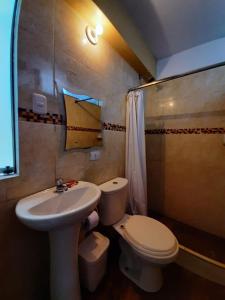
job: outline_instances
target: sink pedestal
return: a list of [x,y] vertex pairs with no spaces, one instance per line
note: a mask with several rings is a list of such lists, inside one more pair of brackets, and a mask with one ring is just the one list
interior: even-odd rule
[[50,255],[51,265],[50,269],[51,279],[51,300],[80,300],[80,287],[79,283],[78,260],[78,243],[80,228],[80,224],[76,224],[56,229],[49,232],[50,240]]
[[50,242],[50,255],[51,265],[50,269],[51,277],[50,281],[51,287],[51,300],[80,300],[80,292],[78,266],[78,242],[81,222],[94,210],[97,205],[101,192],[97,185],[79,180],[78,184],[61,193],[56,193],[54,187],[29,196],[20,200],[16,206],[16,214],[22,223],[31,228],[37,230],[49,232]]

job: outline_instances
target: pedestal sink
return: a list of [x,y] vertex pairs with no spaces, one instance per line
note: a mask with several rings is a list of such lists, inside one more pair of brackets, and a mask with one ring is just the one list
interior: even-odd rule
[[35,230],[48,231],[50,239],[51,277],[51,300],[80,300],[80,292],[78,268],[78,241],[81,221],[85,219],[94,209],[96,206],[101,194],[100,189],[95,185],[91,183],[79,181],[78,185],[71,188],[64,192],[59,194],[55,192],[55,188],[48,189],[25,198],[19,201],[16,207],[16,214],[22,223]]

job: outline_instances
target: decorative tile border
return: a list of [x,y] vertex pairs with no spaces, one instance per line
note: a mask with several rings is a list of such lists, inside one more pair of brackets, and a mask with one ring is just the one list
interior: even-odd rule
[[[65,125],[62,114],[52,114],[48,113],[44,115],[39,114],[35,113],[31,110],[28,110],[23,108],[19,108],[19,119],[30,122],[37,122],[41,123],[61,125]],[[155,129],[146,129],[145,132],[147,134],[225,134],[225,128],[221,127],[222,128],[217,127],[213,128],[189,128],[173,129],[169,128]],[[108,123],[104,122],[102,125],[103,130],[115,131],[126,132],[126,127],[122,125],[112,123]],[[87,128],[72,126],[67,126],[67,130],[85,131],[94,132],[99,132],[102,130],[98,129]]]
[[[28,110],[24,108],[19,108],[19,116],[20,120],[21,120],[29,122],[34,122],[50,124],[63,125],[65,125],[65,121],[63,120],[63,116],[60,114],[52,114],[48,113],[43,115],[35,113],[30,109],[31,110]],[[102,126],[103,130],[117,131],[121,131],[125,132],[126,131],[126,127],[118,124],[108,123],[103,122]],[[95,132],[99,132],[102,130],[96,129],[88,128],[72,126],[68,126],[67,128],[68,130],[83,131]]]
[[169,129],[149,129],[145,130],[145,133],[148,134],[225,134],[225,128],[191,128],[177,129],[173,129],[167,128]]
[[117,131],[121,131],[125,132],[126,131],[126,127],[118,124],[108,123],[103,123],[103,129],[106,130]]
[[62,115],[58,114],[49,114],[51,113],[43,114],[44,115],[35,113],[31,110],[28,110],[23,108],[19,108],[18,112],[19,114],[19,118],[22,120],[30,122],[36,122],[41,123],[52,124],[63,125],[64,123]]
[[[108,123],[103,123],[102,126],[102,130],[118,131],[122,131],[124,132],[126,131],[126,127],[118,124]],[[86,128],[82,127],[72,126],[67,126],[67,130],[82,131],[97,132],[101,132],[101,129]]]
[[67,130],[72,131],[78,131],[93,132],[100,132],[103,130],[99,129],[89,128],[74,126],[66,126]]

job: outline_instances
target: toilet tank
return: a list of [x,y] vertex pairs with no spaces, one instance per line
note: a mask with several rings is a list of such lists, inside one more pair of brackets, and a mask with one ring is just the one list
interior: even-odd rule
[[102,193],[101,196],[99,206],[99,210],[100,220],[103,225],[112,225],[118,222],[124,215],[126,210],[127,202],[128,180],[124,178],[123,178],[118,177],[111,180],[100,185],[99,186],[100,189]]

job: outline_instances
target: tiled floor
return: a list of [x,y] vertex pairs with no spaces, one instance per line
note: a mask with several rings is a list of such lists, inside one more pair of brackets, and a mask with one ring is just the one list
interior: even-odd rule
[[82,300],[158,300],[225,300],[225,286],[221,286],[198,276],[175,264],[168,265],[163,271],[164,277],[164,283],[162,289],[156,293],[147,293],[141,290],[121,273],[118,266],[118,262],[120,251],[118,244],[118,236],[112,228],[97,228],[104,234],[110,237],[110,243],[108,265],[106,275],[94,293],[91,293],[84,289],[82,289]]
[[171,229],[178,239],[179,243],[199,253],[223,263],[225,263],[225,239],[218,237],[203,231],[197,229],[185,224],[179,222],[167,217],[163,216],[157,214],[152,212],[150,215],[166,225]]
[[108,267],[107,274],[99,286],[94,293],[91,293],[86,290],[82,289],[82,300],[152,300],[221,300],[225,300],[225,287],[216,284],[202,278],[182,268],[175,264],[171,264],[164,269],[164,284],[162,288],[159,292],[151,294],[143,291],[137,287],[120,272],[117,262],[111,262]]

